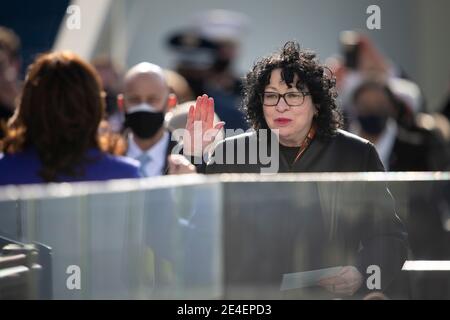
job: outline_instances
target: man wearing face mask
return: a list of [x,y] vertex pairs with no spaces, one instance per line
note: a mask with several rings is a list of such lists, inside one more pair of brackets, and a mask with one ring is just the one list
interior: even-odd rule
[[[355,133],[369,140],[374,144],[385,167],[389,171],[447,171],[450,166],[450,157],[446,143],[439,131],[433,124],[431,115],[421,115],[427,117],[428,121],[420,121],[420,117],[413,113],[413,108],[396,92],[391,91],[391,86],[379,79],[371,79],[365,81],[357,87],[353,96],[353,110],[355,114],[355,120],[352,126]],[[393,196],[405,206],[404,213],[409,236],[410,260],[441,260],[448,257],[449,247],[449,237],[443,226],[442,219],[445,215],[449,204],[448,195],[448,187],[438,183],[404,190],[397,194],[393,189]],[[414,286],[419,294],[417,298],[434,298],[448,294],[446,279],[435,274],[424,274],[414,281]]]
[[375,144],[375,146],[386,169],[390,171],[440,171],[449,169],[449,153],[446,147],[445,142],[438,132],[419,125],[411,109],[393,93],[387,84],[379,79],[368,79],[357,87],[353,95],[353,103],[355,120],[350,130]]
[[176,141],[172,141],[169,131],[164,127],[164,120],[169,102],[174,100],[166,81],[163,71],[159,66],[150,63],[144,62],[133,67],[127,72],[124,82],[124,93],[118,96],[118,105],[123,109],[125,116],[124,126],[126,130],[128,147],[126,152],[126,156],[136,159],[140,162],[140,172],[143,177],[151,177],[169,174],[193,173],[196,169],[182,155],[171,155],[171,152],[176,145]]

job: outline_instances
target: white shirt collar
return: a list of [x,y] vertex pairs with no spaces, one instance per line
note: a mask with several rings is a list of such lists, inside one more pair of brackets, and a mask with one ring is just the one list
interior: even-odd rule
[[145,152],[151,159],[147,165],[143,169],[148,177],[158,176],[162,175],[165,167],[167,150],[169,143],[169,139],[170,137],[169,132],[165,131],[161,139],[147,151],[142,151],[136,143],[133,138],[132,132],[128,138],[128,145],[127,156],[136,159],[143,153]]
[[[384,130],[381,134],[378,140],[374,145],[376,149],[382,163],[387,172],[389,169],[389,161],[392,150],[397,136],[398,128],[397,124],[395,120],[390,117],[387,121],[386,126]],[[350,131],[356,133],[357,135],[361,135],[361,130],[359,126],[356,121],[350,127]]]

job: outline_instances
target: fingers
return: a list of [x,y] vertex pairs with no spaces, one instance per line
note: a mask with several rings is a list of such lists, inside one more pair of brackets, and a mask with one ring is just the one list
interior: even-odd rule
[[203,95],[202,99],[203,99],[201,114],[201,120],[204,124],[207,120],[208,114],[208,109],[209,99],[207,95]]
[[346,274],[351,271],[351,267],[349,266],[345,266],[347,267],[343,267],[338,274],[338,276],[342,276]]
[[225,123],[226,122],[220,121],[222,122],[218,122],[214,127],[215,128],[208,129],[205,133],[204,137],[204,141],[211,142],[214,140],[222,128],[224,127]]
[[334,281],[330,279],[326,281],[322,281],[318,284],[323,287],[328,291],[334,293],[342,295],[351,295],[357,290],[353,290],[355,286],[349,283],[345,282],[342,278],[338,277],[336,277]]
[[202,101],[203,103],[202,97],[198,97],[196,103],[194,115],[194,121],[201,121],[201,117]]
[[339,274],[339,276],[345,279],[347,279],[347,282],[361,282],[363,277],[362,276],[358,270],[358,269],[353,266],[346,266],[348,267],[344,267]]
[[334,291],[331,292],[333,292],[340,295],[345,295],[349,296],[353,295],[354,291],[353,292],[352,286],[350,286],[347,284],[343,284],[341,285],[337,285],[334,287]]
[[224,127],[226,123],[223,121],[221,121],[217,123],[214,127],[216,130],[220,130]]
[[351,295],[352,295],[359,289],[360,285],[360,284],[358,281],[354,280],[355,281],[351,281],[341,284],[336,284],[334,288],[334,292],[338,294]]
[[333,277],[324,278],[320,280],[318,284],[323,287],[329,287],[338,285],[345,283],[345,282],[342,277],[338,276],[331,276]]
[[329,277],[323,278],[319,280],[318,284],[322,286],[328,286],[334,284],[337,280],[337,276],[331,276]]
[[358,290],[362,283],[361,276],[355,267],[351,266],[345,266],[337,275],[321,279],[318,284],[323,287],[327,290],[334,293],[342,295],[352,295]]
[[195,114],[194,115],[195,110],[195,106],[193,105],[191,105],[189,109],[187,120],[186,127],[186,129],[193,127],[194,120]]
[[178,154],[171,154],[170,153],[169,158],[173,163],[178,164],[182,164],[189,163],[189,161],[184,157]]
[[214,102],[213,98],[210,98],[205,94],[202,96],[197,97],[196,104],[194,110],[194,121],[202,121],[203,123],[210,124],[209,128],[210,127],[212,127],[214,116]]
[[208,128],[212,127],[213,126],[214,118],[214,102],[213,98],[208,98],[207,105],[207,112],[206,123]]
[[180,155],[169,155],[168,159],[169,169],[169,174],[185,174],[196,173],[196,168],[184,157]]

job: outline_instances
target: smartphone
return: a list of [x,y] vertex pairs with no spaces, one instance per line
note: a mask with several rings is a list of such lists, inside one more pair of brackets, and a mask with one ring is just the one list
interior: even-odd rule
[[359,36],[357,32],[351,31],[343,31],[340,36],[340,41],[342,53],[346,67],[353,70],[358,68],[359,62],[359,48],[360,50],[359,41]]

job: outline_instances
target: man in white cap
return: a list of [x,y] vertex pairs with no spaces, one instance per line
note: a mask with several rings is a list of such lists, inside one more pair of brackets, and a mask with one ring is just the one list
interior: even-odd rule
[[225,129],[241,129],[245,131],[248,127],[243,113],[239,110],[242,84],[241,79],[234,74],[233,63],[237,58],[242,35],[249,26],[249,18],[244,14],[227,10],[209,10],[194,16],[190,24],[181,31],[171,36],[169,40],[169,45],[177,54],[178,60],[177,71],[187,79],[195,94],[200,95],[205,93],[215,99],[216,114],[226,123]]

